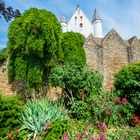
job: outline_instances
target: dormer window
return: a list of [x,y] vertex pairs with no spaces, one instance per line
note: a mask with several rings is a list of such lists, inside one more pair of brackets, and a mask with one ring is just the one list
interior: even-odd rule
[[83,23],[80,23],[80,28],[84,27],[83,26]]
[[75,16],[75,23],[77,20],[77,16]]

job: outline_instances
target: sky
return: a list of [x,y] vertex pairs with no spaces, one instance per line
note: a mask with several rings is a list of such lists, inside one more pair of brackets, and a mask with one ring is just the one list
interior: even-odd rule
[[[140,38],[140,0],[4,0],[6,5],[6,7],[11,6],[12,6],[14,10],[19,9],[21,13],[22,13],[32,7],[35,7],[39,9],[45,9],[54,13],[58,19],[59,21],[61,18],[61,16],[65,16],[68,22],[75,10],[78,3],[80,7],[87,16],[91,22],[93,17],[94,9],[96,8],[100,16],[103,21],[103,31],[105,36],[113,27],[118,33],[119,33],[122,38],[127,40],[133,36],[138,36],[136,37]],[[0,21],[0,49],[5,48],[8,40],[7,33],[8,35],[8,27],[10,23],[11,22],[7,23],[4,19],[5,18],[1,18]]]

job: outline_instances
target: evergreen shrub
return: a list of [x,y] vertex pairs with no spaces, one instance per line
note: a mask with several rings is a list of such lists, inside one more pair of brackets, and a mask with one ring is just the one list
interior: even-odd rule
[[8,136],[6,135],[12,131],[19,129],[22,125],[22,122],[20,121],[21,117],[21,113],[23,109],[24,104],[23,103],[17,96],[9,97],[2,96],[0,93],[0,137],[3,137]]
[[131,104],[134,108],[136,114],[139,115],[140,115],[140,109],[139,111],[140,103],[140,62],[136,62],[138,63],[133,63],[127,66],[126,66],[119,71],[115,76],[115,82],[114,84],[116,91],[121,98],[126,98]]

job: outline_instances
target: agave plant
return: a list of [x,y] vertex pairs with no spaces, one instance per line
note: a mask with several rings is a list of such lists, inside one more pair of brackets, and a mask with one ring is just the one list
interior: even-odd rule
[[42,99],[40,100],[32,100],[28,101],[26,105],[23,113],[22,114],[22,121],[24,125],[22,126],[24,127],[20,128],[26,130],[28,134],[28,138],[30,138],[32,137],[34,140],[35,138],[39,132],[43,132],[44,128],[46,123],[48,123],[53,120],[63,120],[67,119],[67,117],[66,113],[63,112],[64,107],[62,105],[50,102],[48,99]]

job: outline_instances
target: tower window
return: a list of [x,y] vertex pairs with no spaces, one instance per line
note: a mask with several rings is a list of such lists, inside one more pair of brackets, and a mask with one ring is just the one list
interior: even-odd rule
[[80,20],[82,23],[82,18],[84,17],[80,16]]
[[77,17],[75,15],[75,22],[77,22]]
[[84,27],[83,26],[82,22],[81,24],[80,22],[80,28]]

